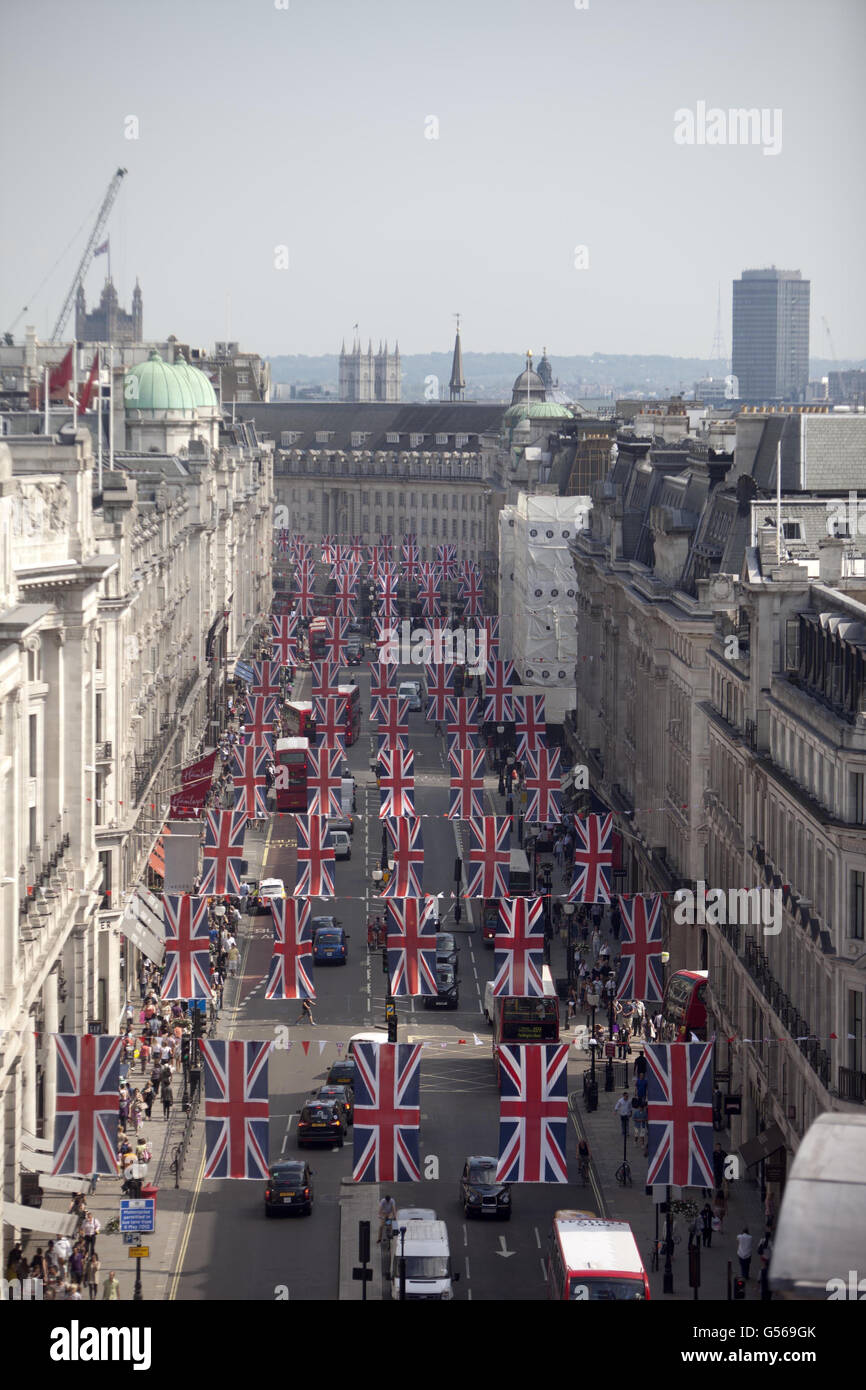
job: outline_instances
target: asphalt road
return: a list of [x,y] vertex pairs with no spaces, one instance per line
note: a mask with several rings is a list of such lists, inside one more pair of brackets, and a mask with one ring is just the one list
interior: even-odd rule
[[[399,1205],[431,1206],[448,1225],[454,1268],[462,1275],[454,1296],[479,1300],[544,1298],[543,1261],[553,1211],[561,1207],[592,1205],[582,1188],[521,1185],[513,1187],[513,1218],[508,1222],[466,1221],[458,1197],[459,1175],[467,1155],[498,1152],[498,1096],[491,1057],[490,1034],[481,1009],[484,985],[492,972],[492,956],[465,915],[460,925],[460,1006],[456,1011],[425,1010],[419,998],[398,1000],[400,1041],[433,1041],[421,1061],[421,1170],[431,1176],[419,1184],[399,1184],[393,1193]],[[362,735],[346,753],[359,785],[352,859],[336,863],[337,900],[312,900],[312,915],[336,914],[350,934],[348,963],[316,968],[315,1027],[295,1024],[300,1007],[294,1002],[264,1000],[264,984],[271,952],[270,917],[247,920],[238,1005],[219,1035],[264,1040],[288,1024],[291,1048],[274,1050],[270,1062],[271,1159],[300,1154],[296,1141],[297,1113],[305,1098],[319,1085],[354,1031],[384,1025],[385,980],[380,954],[366,951],[367,912],[381,910],[372,890],[372,870],[380,865],[379,795],[369,773],[373,743],[368,722],[369,680],[366,667],[354,671],[362,691]],[[298,1300],[337,1299],[340,1183],[352,1170],[351,1128],[345,1146],[306,1151],[314,1171],[315,1209],[310,1217],[265,1218],[261,1182],[209,1181],[201,1186],[178,1291],[180,1299],[275,1299],[279,1288]],[[448,801],[443,745],[421,713],[410,713],[410,747],[415,750],[416,808],[424,817],[424,892],[441,893],[440,918],[453,930],[455,825],[444,816]],[[289,814],[272,819],[265,859],[266,874],[282,877],[290,893],[295,881],[294,821]]]

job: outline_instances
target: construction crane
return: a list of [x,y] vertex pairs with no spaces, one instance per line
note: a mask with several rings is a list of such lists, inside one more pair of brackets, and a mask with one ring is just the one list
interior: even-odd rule
[[90,236],[54,327],[51,339],[53,343],[59,342],[70,313],[74,297],[88,267],[94,251],[100,239],[109,215],[117,196],[123,178],[128,171],[124,168],[118,168],[109,185]]

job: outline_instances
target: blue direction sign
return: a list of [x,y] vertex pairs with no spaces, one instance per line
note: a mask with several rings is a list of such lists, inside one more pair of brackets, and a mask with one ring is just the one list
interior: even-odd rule
[[138,1242],[140,1233],[136,1231],[125,1231],[123,1234],[123,1240],[125,1245],[136,1245]]
[[153,1198],[121,1199],[120,1206],[120,1232],[154,1232],[154,1215],[155,1203]]

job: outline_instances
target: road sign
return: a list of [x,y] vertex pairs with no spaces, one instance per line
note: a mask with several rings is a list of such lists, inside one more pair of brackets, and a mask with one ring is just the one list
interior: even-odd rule
[[130,1246],[128,1253],[130,1258],[145,1258],[149,1257],[149,1247],[145,1246]]
[[120,1206],[120,1228],[122,1232],[129,1231],[150,1232],[154,1231],[154,1213],[155,1203],[153,1198],[121,1199]]
[[139,1232],[133,1231],[123,1232],[123,1240],[125,1245],[137,1245],[139,1238]]

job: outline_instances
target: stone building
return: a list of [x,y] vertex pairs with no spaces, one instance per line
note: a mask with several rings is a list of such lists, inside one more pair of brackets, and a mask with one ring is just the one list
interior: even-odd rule
[[[252,425],[223,425],[207,380],[187,367],[148,360],[127,377],[127,434],[98,490],[93,445],[87,428],[59,436],[8,433],[0,444],[0,802],[4,832],[0,846],[0,1100],[4,1137],[4,1198],[15,1203],[29,1159],[24,1136],[52,1136],[55,1062],[46,1038],[53,1032],[117,1031],[137,957],[128,939],[125,908],[145,869],[183,765],[213,743],[224,719],[226,679],[269,609],[272,514],[272,450],[257,440]],[[14,1219],[3,1237],[11,1243]]]
[[98,307],[88,312],[83,284],[79,284],[75,302],[75,341],[91,344],[96,343],[112,343],[116,345],[141,343],[143,339],[143,304],[141,290],[137,280],[133,291],[131,313],[120,308],[118,295],[112,280],[107,277],[102,290]]
[[[709,1033],[716,1035],[716,1069],[725,1090],[742,1096],[742,1114],[733,1120],[733,1136],[752,1162],[748,1141],[763,1132],[770,1155],[763,1181],[782,1183],[788,1156],[817,1113],[864,1102],[866,1087],[863,1029],[866,953],[863,942],[866,847],[862,795],[866,766],[860,669],[866,638],[866,562],[861,531],[846,495],[866,468],[866,417],[801,409],[740,412],[733,448],[710,422],[701,435],[665,445],[621,430],[609,478],[593,488],[592,529],[577,536],[572,549],[578,588],[577,708],[573,738],[578,759],[589,766],[596,809],[610,808],[623,839],[622,891],[672,894],[676,890],[778,888],[783,904],[778,932],[766,921],[677,923],[670,895],[663,900],[671,968],[708,969]],[[776,458],[781,460],[783,496],[776,511]]]
[[394,353],[389,353],[387,342],[380,343],[378,352],[373,353],[371,340],[365,353],[359,340],[356,336],[351,351],[347,352],[343,341],[339,361],[339,400],[349,402],[399,402],[401,398],[401,374],[399,346],[395,343]]

